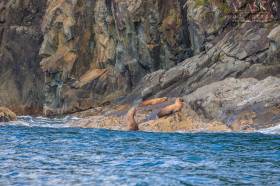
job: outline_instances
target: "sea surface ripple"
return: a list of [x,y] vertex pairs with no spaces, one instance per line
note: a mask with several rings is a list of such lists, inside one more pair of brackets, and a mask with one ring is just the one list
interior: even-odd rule
[[67,120],[77,118],[50,119],[43,118],[21,117],[19,122],[11,123],[0,126],[0,184],[5,186],[12,185],[20,186],[27,185],[105,185],[177,185],[280,185],[280,134],[260,133],[158,133],[136,132],[126,132],[92,129],[71,128],[67,127]]

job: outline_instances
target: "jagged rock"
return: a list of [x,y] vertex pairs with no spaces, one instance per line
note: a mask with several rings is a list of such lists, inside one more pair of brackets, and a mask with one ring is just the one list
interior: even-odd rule
[[229,78],[223,81],[213,83],[200,88],[191,94],[184,97],[186,103],[190,105],[193,110],[197,112],[200,116],[210,120],[214,120],[225,123],[228,126],[235,130],[252,130],[274,126],[280,122],[280,93],[279,95],[280,87],[280,79],[275,77],[269,77],[260,81],[254,78],[240,79]]
[[214,82],[220,81],[230,77],[239,78],[251,78],[264,79],[269,76],[279,76],[280,72],[280,68],[279,63],[273,63],[270,61],[269,42],[268,35],[272,29],[271,26],[263,23],[244,23],[234,30],[226,33],[221,40],[216,43],[213,47],[206,52],[187,59],[176,66],[167,70],[160,70],[150,74],[143,78],[143,79],[130,95],[130,97],[138,98],[155,97],[163,97],[167,96],[172,97],[177,97],[187,95],[199,88]]
[[280,26],[278,26],[275,28],[269,33],[268,37],[270,40],[271,41],[275,43],[276,47],[275,49],[279,49],[280,45]]
[[271,76],[279,76],[280,72],[278,43],[279,11],[279,2],[275,0],[260,2],[265,11],[252,6],[256,2],[243,0],[224,1],[168,0],[108,0],[84,1],[54,0],[45,1],[29,0],[1,0],[0,8],[0,104],[13,109],[18,114],[33,114],[42,113],[42,106],[46,115],[66,114],[93,108],[97,106],[122,102],[130,103],[151,97],[178,97],[187,95],[204,86],[230,77],[239,78],[256,78],[261,80]]
[[278,26],[275,28],[269,33],[268,38],[270,41],[270,49],[269,47],[270,51],[269,50],[270,54],[269,60],[270,58],[270,63],[275,63],[279,64],[280,62],[280,32],[280,26]]
[[43,37],[41,30],[41,23],[45,8],[46,1],[28,0],[1,0],[0,5],[0,105],[9,107],[18,114],[24,115],[29,114],[42,114],[42,108],[44,100],[43,91],[44,77],[39,65],[40,59],[38,53]]
[[[107,1],[101,0],[86,2],[83,1],[51,0],[48,4],[43,23],[44,39],[40,52],[43,58],[41,64],[46,76],[46,93],[45,110],[53,110],[55,115],[56,110],[60,113],[64,113],[78,111],[87,107],[84,103],[91,103],[88,108],[95,106],[104,102],[110,101],[124,95],[132,89],[141,79],[145,75],[161,68],[169,68],[180,62],[188,56],[190,45],[188,38],[186,18],[182,3],[181,1],[143,0],[132,1],[118,0],[111,0]],[[97,70],[104,71],[105,73],[97,77],[87,78],[89,74]],[[80,94],[80,92],[89,92],[86,94]]]
[[[254,78],[240,79],[230,78],[201,87],[194,92],[184,97],[185,102],[181,111],[172,114],[161,118],[156,117],[160,110],[173,103],[175,99],[169,99],[169,101],[161,104],[138,108],[135,118],[140,130],[145,131],[169,132],[176,131],[255,131],[260,129],[272,127],[280,123],[280,97],[279,93],[280,89],[280,78],[273,77],[269,77],[260,81]],[[103,111],[88,117],[69,123],[70,125],[75,127],[96,128],[107,128],[117,130],[126,130],[126,114],[130,106],[122,107],[108,108]]]
[[15,121],[16,119],[16,114],[7,108],[3,107],[0,107],[0,123],[2,122],[6,122]]
[[[207,1],[190,0],[186,2],[186,7],[188,7],[188,11],[187,13],[189,25],[190,39],[192,43],[192,47],[195,54],[197,54],[206,49],[212,46],[217,42],[217,38],[221,38],[220,36],[224,30],[231,27],[232,25],[247,22],[253,22],[254,24],[258,22],[269,22],[280,18],[280,5],[279,1],[274,0],[268,1],[250,1],[242,0],[220,1],[219,0]],[[236,51],[240,58],[244,57],[247,53],[242,51],[240,53]]]
[[189,24],[190,38],[192,43],[192,47],[195,54],[197,54],[204,50],[207,39],[208,38],[219,33],[228,22],[230,18],[226,15],[230,9],[230,5],[223,1],[196,1],[192,0],[186,2],[186,6],[188,9],[187,13]]

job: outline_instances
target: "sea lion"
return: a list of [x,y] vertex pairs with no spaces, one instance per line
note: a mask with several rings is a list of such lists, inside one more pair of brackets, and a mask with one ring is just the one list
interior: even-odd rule
[[135,117],[134,119],[137,109],[137,107],[133,106],[135,107],[133,107],[128,111],[126,121],[127,119],[127,127],[129,131],[137,131],[139,130],[138,125],[135,120]]
[[164,98],[156,98],[143,101],[143,102],[139,105],[143,107],[148,106],[159,104],[164,102],[168,101],[168,98],[166,97],[162,97]]
[[183,100],[181,98],[177,98],[174,104],[167,106],[161,109],[157,115],[160,118],[166,116],[167,116],[176,112],[182,111],[181,110],[183,107]]

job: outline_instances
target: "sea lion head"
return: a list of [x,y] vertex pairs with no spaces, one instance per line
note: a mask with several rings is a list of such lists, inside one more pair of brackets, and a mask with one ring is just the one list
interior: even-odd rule
[[176,98],[176,102],[185,102],[183,98]]
[[170,98],[166,97],[161,98],[165,101],[169,101],[167,100]]

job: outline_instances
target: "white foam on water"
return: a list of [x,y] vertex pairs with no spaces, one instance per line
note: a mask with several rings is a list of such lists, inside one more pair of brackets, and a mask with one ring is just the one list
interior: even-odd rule
[[258,132],[265,134],[280,134],[280,123],[279,125],[272,127],[264,129],[259,130]]
[[22,121],[14,121],[12,122],[5,122],[0,125],[4,126],[6,125],[15,126],[21,126],[30,127],[30,124],[28,122]]
[[40,117],[24,116],[18,116],[16,121],[4,123],[2,125],[18,126],[33,127],[38,127],[57,128],[67,128],[70,127],[66,124],[70,121],[72,120],[76,120],[80,119],[78,117],[70,116],[66,116],[62,118],[50,118],[39,116]]

